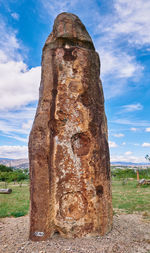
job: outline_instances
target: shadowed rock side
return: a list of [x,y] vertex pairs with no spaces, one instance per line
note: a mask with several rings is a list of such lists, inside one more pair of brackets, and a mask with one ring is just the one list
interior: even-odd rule
[[52,236],[55,232],[59,232],[63,237],[75,237],[103,235],[112,229],[112,205],[110,179],[110,170],[109,151],[107,137],[107,124],[104,109],[104,102],[102,86],[99,76],[100,72],[100,63],[98,54],[95,51],[93,43],[87,31],[77,16],[69,13],[62,13],[56,18],[52,32],[48,38],[43,49],[42,62],[42,75],[41,80],[39,102],[33,126],[30,134],[29,143],[29,153],[31,184],[30,188],[31,198],[30,231],[30,239],[35,240],[44,240]]

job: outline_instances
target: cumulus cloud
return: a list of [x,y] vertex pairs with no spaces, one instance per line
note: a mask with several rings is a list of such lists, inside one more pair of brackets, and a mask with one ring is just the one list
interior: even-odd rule
[[150,147],[150,143],[144,142],[142,145],[142,147]]
[[116,134],[113,134],[113,136],[118,138],[123,137],[124,137],[124,134],[120,133]]
[[112,148],[116,148],[118,146],[115,142],[109,141],[109,147]]
[[23,57],[19,51],[21,48],[20,43],[17,38],[17,32],[6,26],[6,24],[2,21],[0,24],[0,35],[1,39],[0,44],[0,98],[1,96],[0,110],[18,108],[21,106],[26,105],[31,102],[37,100],[38,96],[38,91],[40,80],[41,71],[41,67],[37,67],[29,69],[27,65],[23,62]]
[[132,154],[132,152],[131,151],[127,151],[126,153],[125,151],[125,155],[127,155],[127,156]]
[[150,127],[149,127],[145,129],[146,132],[150,132]]
[[27,146],[9,146],[5,145],[7,146],[0,146],[0,157],[3,158],[18,159],[23,158],[27,158],[28,156],[28,150]]
[[135,132],[137,131],[137,128],[133,127],[129,129],[132,131]]
[[19,62],[11,60],[4,63],[0,63],[0,90],[1,98],[0,109],[10,109],[20,107],[20,106],[28,104],[29,102],[37,100],[38,96],[38,90],[40,81],[41,69],[40,67],[36,67],[31,69],[28,69],[26,64],[21,61]]

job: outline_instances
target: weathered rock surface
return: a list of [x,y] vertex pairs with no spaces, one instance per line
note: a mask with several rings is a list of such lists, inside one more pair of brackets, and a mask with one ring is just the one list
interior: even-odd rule
[[31,195],[30,234],[30,239],[35,240],[43,240],[52,236],[55,232],[59,232],[63,237],[75,237],[103,235],[112,229],[112,202],[111,195],[109,151],[107,137],[107,124],[104,109],[104,102],[102,86],[99,76],[100,72],[100,63],[98,54],[95,51],[93,43],[87,31],[77,16],[69,13],[62,13],[56,18],[52,32],[48,38],[43,49],[42,64],[42,72],[39,102],[33,126],[30,134],[29,143],[29,152],[31,183],[30,191]]

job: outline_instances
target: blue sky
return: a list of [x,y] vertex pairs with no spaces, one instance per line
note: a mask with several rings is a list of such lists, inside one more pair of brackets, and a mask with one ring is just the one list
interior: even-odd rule
[[24,0],[0,0],[0,109],[0,157],[6,158],[27,158],[27,153],[28,135],[31,128],[37,104],[40,79],[42,48],[47,37],[52,30],[53,22],[56,16],[63,11],[71,12],[79,16],[79,17],[85,25],[93,40],[96,49],[99,53],[101,61],[101,77],[103,85],[105,100],[105,108],[108,121],[110,154],[111,154],[111,161],[145,162],[145,155],[150,153],[150,119],[149,115],[150,105],[150,11],[150,0],[137,0],[136,2],[131,0],[110,0],[106,1],[86,0],[59,0],[55,1],[45,0],[30,1]]

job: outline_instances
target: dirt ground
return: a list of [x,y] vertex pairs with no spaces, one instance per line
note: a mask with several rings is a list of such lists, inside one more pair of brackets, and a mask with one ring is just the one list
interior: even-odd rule
[[4,218],[0,219],[0,252],[3,253],[17,253],[21,252],[38,253],[114,253],[112,252],[121,253],[150,253],[150,222],[144,220],[142,215],[136,214],[121,214],[114,216],[114,223],[112,231],[108,234],[103,237],[87,238],[66,239],[62,238],[58,235],[54,235],[53,238],[46,241],[38,242],[33,242],[28,240],[29,218],[28,216],[17,218]]

